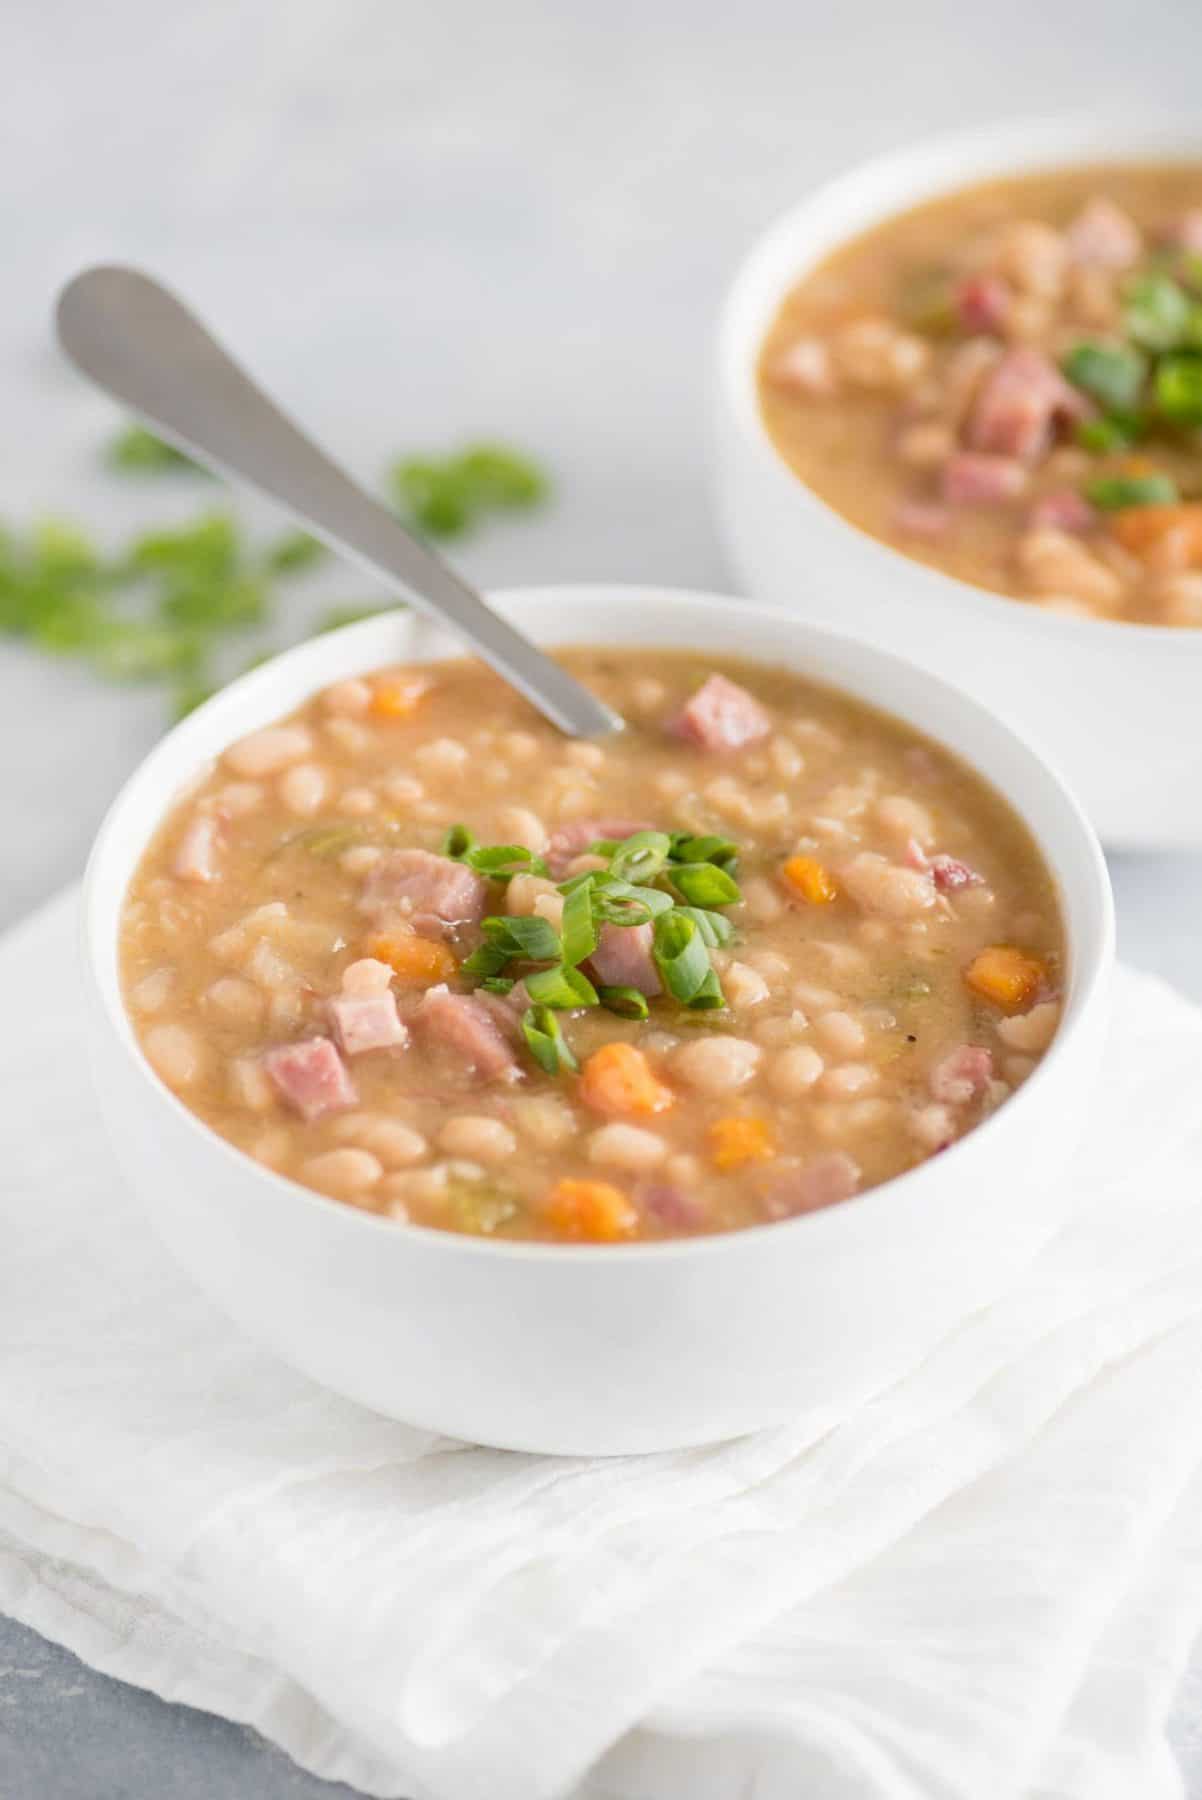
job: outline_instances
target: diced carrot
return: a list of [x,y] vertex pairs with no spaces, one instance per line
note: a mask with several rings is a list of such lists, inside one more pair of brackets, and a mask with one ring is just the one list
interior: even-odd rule
[[986,948],[977,955],[964,971],[964,981],[972,991],[1007,1012],[1020,1011],[1037,994],[1047,979],[1048,970],[1041,961],[1012,946],[1000,945]]
[[796,855],[787,860],[782,866],[781,873],[783,880],[792,893],[809,904],[818,905],[829,904],[837,898],[839,890],[834,878],[825,866],[812,856]]
[[368,955],[390,966],[400,981],[408,985],[426,987],[448,980],[456,974],[458,966],[455,956],[446,944],[414,935],[390,934],[377,934],[368,939],[365,950]]
[[373,684],[370,711],[375,717],[383,719],[402,719],[410,716],[431,686],[430,678],[419,671],[401,671],[379,677]]
[[768,1122],[762,1118],[737,1116],[716,1120],[709,1129],[708,1136],[709,1153],[715,1168],[724,1173],[738,1168],[748,1163],[771,1159],[776,1153],[772,1132]]
[[1157,504],[1127,507],[1116,510],[1110,517],[1110,530],[1118,543],[1133,554],[1154,562],[1169,548],[1176,553],[1173,557],[1174,566],[1202,565],[1202,502]]
[[615,1241],[633,1235],[639,1224],[639,1215],[627,1196],[617,1187],[603,1181],[565,1178],[556,1183],[543,1202],[542,1213],[547,1223],[563,1236],[594,1241]]
[[586,1059],[581,1073],[580,1098],[597,1112],[613,1115],[652,1115],[666,1110],[674,1104],[675,1095],[654,1073],[645,1055],[635,1047],[623,1041],[616,1041],[601,1046]]

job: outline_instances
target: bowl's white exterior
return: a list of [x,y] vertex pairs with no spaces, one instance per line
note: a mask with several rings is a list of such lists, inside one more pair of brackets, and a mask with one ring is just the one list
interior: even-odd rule
[[754,370],[764,335],[786,292],[813,265],[841,243],[912,204],[995,175],[1103,160],[1202,156],[1202,131],[1196,122],[1157,121],[1144,127],[1076,119],[998,127],[939,139],[879,158],[821,188],[770,228],[742,264],[729,293],[720,330],[715,478],[718,513],[734,569],[753,597],[781,605],[916,659],[1025,729],[1065,772],[1105,841],[1120,847],[1196,847],[1202,844],[1202,631],[1099,622],[1057,616],[962,583],[892,550],[844,520],[795,477],[774,449],[760,418]]
[[1066,1023],[1043,1065],[1010,1104],[968,1139],[900,1180],[826,1213],[723,1237],[618,1248],[501,1244],[399,1225],[328,1201],[265,1170],[201,1125],[159,1082],[139,1052],[118,991],[117,931],[122,898],[136,861],[173,796],[232,738],[293,708],[322,683],[392,661],[448,654],[448,639],[407,613],[394,613],[300,647],[239,681],[174,730],[136,771],[103,824],[86,876],[84,933],[96,1082],[116,1148],[156,1227],[193,1277],[243,1326],[321,1382],[387,1414],[461,1438],[536,1451],[591,1453],[644,1451],[723,1438],[803,1412],[834,1414],[893,1375],[991,1294],[1067,1212],[1070,1190],[1053,1179],[1077,1137],[1103,1034],[1113,929],[1105,867],[1089,825],[1061,784],[1020,740],[971,702],[895,659],[774,611],[654,590],[561,588],[498,596],[496,604],[542,643],[684,644],[751,655],[824,679],[909,720],[967,757],[1010,796],[1041,845],[1059,884],[1072,948]]

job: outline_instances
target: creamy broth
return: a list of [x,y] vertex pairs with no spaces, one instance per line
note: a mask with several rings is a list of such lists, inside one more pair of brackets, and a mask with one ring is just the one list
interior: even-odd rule
[[[893,720],[786,671],[679,652],[583,649],[561,660],[630,720],[628,731],[602,744],[567,742],[487,669],[466,661],[390,670],[331,686],[287,720],[236,743],[165,819],[132,880],[122,921],[123,992],[143,1050],[160,1076],[201,1119],[251,1157],[334,1198],[404,1221],[505,1237],[611,1241],[728,1230],[827,1206],[913,1167],[972,1128],[1026,1080],[1056,1031],[1065,949],[1053,882],[1026,830],[1000,796],[957,759]],[[581,919],[598,940],[581,958]]]
[[784,302],[763,346],[758,380],[764,421],[777,449],[800,478],[854,524],[919,560],[973,584],[1071,615],[1177,626],[1202,626],[1202,166],[1079,168],[993,182],[923,204],[845,244],[802,280]]

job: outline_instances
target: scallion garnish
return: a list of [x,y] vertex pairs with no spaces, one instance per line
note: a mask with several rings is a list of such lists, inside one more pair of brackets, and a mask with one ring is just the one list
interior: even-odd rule
[[487,944],[508,958],[520,957],[532,961],[558,960],[560,955],[560,937],[548,920],[535,915],[502,915],[484,918],[482,928]]
[[524,984],[532,1002],[559,1010],[569,1010],[581,1007],[591,1007],[598,1004],[598,992],[579,969],[561,963],[524,976]]
[[738,847],[733,841],[714,835],[697,836],[687,833],[673,833],[670,855],[673,862],[688,863],[709,863],[732,870],[738,855]]
[[636,884],[645,884],[661,872],[668,864],[671,840],[668,834],[652,831],[634,833],[617,846],[610,859],[610,873],[617,881],[626,881]]
[[465,824],[457,823],[449,828],[442,841],[441,852],[444,856],[460,861],[475,845],[476,841],[474,835]]
[[1083,341],[1072,348],[1063,359],[1062,369],[1069,381],[1098,402],[1109,412],[1123,413],[1136,409],[1147,377],[1147,360],[1139,351],[1127,346]]
[[1153,352],[1171,351],[1181,343],[1185,334],[1191,309],[1190,299],[1180,285],[1163,271],[1150,271],[1134,277],[1127,285],[1124,296],[1124,322],[1127,333],[1134,342]]
[[597,989],[598,999],[603,1007],[621,1017],[641,1021],[649,1018],[649,1008],[646,998],[639,989],[629,986],[602,986]]
[[1075,431],[1076,441],[1083,448],[1102,456],[1124,450],[1143,436],[1147,428],[1146,416],[1139,413],[1111,412],[1099,417],[1079,421]]
[[684,1005],[690,1005],[701,992],[709,976],[713,973],[704,941],[694,921],[673,910],[656,920],[653,945],[653,955],[667,991]]
[[741,898],[741,892],[737,884],[724,869],[709,862],[674,864],[669,873],[669,879],[673,888],[688,905],[707,909],[733,904]]
[[535,1060],[548,1074],[555,1075],[565,1071],[576,1072],[578,1064],[563,1034],[561,1026],[554,1010],[544,1004],[527,1009],[521,1021],[521,1027],[526,1044]]
[[1202,423],[1202,356],[1174,355],[1161,358],[1156,370],[1154,388],[1157,407],[1161,415],[1175,425],[1196,426]]
[[593,916],[593,890],[590,882],[584,881],[565,896],[561,925],[561,943],[563,960],[566,965],[574,967],[587,960],[597,948],[598,929]]
[[1084,489],[1086,498],[1102,511],[1113,511],[1127,507],[1157,504],[1175,504],[1179,497],[1175,483],[1166,475],[1155,474],[1146,476],[1123,476],[1099,477],[1086,483]]

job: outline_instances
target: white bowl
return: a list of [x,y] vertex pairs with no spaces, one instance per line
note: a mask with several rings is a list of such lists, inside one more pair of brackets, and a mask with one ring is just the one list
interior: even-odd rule
[[140,1052],[118,988],[118,926],[124,893],[149,837],[178,792],[232,739],[295,708],[323,683],[397,660],[426,660],[456,651],[446,637],[407,612],[370,620],[294,649],[234,684],[164,738],[126,785],[102,826],[86,875],[84,925],[95,1077],[115,1148],[155,1227],[191,1275],[240,1325],[322,1383],[386,1414],[463,1439],[551,1453],[628,1453],[717,1440],[805,1412],[831,1416],[893,1376],[993,1293],[1068,1211],[1071,1191],[1056,1179],[1077,1137],[1102,1040],[1114,924],[1105,867],[1091,827],[1058,779],[1012,731],[935,679],[886,654],[769,610],[657,589],[563,587],[496,595],[494,604],[543,644],[682,645],[748,655],[816,677],[898,715],[966,757],[1010,799],[1040,844],[1060,891],[1070,949],[1065,1023],[1037,1072],[999,1112],[963,1141],[906,1176],[823,1213],[723,1236],[618,1247],[498,1243],[397,1223],[342,1206],[265,1169],[212,1132],[161,1084]]
[[768,230],[739,268],[725,306],[719,340],[716,500],[726,544],[738,578],[753,595],[915,658],[1027,731],[1055,760],[1079,794],[1104,840],[1118,847],[1169,848],[1202,846],[1202,631],[1083,620],[1052,614],[959,581],[884,545],[844,519],[801,482],[777,452],[762,422],[756,391],[756,361],[769,326],[791,286],[835,248],[873,225],[923,201],[994,176],[1094,162],[1202,157],[1202,133],[1197,122],[1158,121],[1144,125],[1078,119],[997,126],[884,155],[820,188]]

